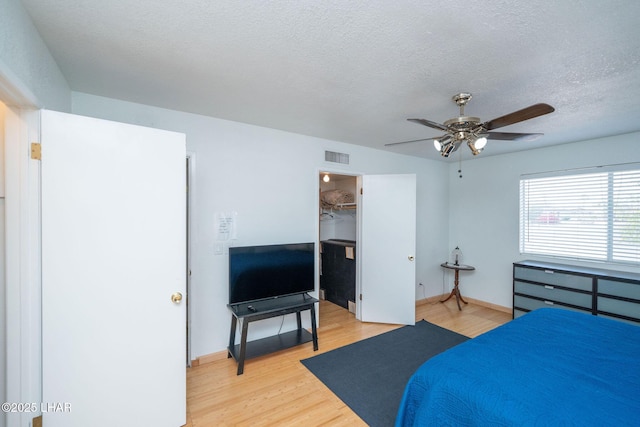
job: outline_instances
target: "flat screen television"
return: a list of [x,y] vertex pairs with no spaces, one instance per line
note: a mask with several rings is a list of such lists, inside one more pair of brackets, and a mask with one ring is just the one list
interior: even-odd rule
[[315,258],[314,243],[295,243],[274,245],[235,247],[229,247],[229,304],[236,304],[314,291],[315,285]]

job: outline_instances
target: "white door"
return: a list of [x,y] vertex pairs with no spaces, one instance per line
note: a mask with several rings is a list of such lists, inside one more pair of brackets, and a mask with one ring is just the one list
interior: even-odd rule
[[361,321],[411,325],[415,324],[415,263],[414,259],[416,242],[416,175],[364,175],[362,179],[361,213],[361,229],[359,245],[361,264],[360,286],[361,292],[360,313]]
[[185,136],[181,134],[43,110],[41,127],[42,161],[42,296],[43,420],[45,426],[160,426],[175,427],[186,424],[185,303],[172,301],[172,294],[181,293],[185,298]]

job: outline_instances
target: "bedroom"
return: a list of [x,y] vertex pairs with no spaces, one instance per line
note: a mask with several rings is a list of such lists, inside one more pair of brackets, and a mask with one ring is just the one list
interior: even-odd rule
[[[118,100],[116,96],[106,98],[71,89],[55,63],[15,1],[8,1],[2,25],[4,41],[24,37],[15,44],[28,48],[24,56],[11,48],[3,49],[2,63],[23,83],[45,108],[180,131],[187,134],[189,150],[197,153],[198,216],[193,225],[198,235],[193,284],[197,299],[192,351],[195,357],[219,352],[226,347],[228,316],[226,309],[224,259],[214,256],[212,218],[216,212],[234,210],[239,212],[239,233],[255,241],[269,240],[275,236],[283,240],[313,239],[315,234],[314,190],[318,171],[326,166],[322,157],[325,149],[351,154],[350,171],[361,173],[416,173],[418,181],[418,231],[416,281],[424,283],[427,296],[438,295],[442,289],[440,264],[457,244],[461,247],[469,263],[477,266],[477,270],[463,279],[463,294],[472,298],[505,307],[511,306],[511,263],[522,258],[518,250],[518,180],[521,173],[638,161],[637,129],[629,129],[622,135],[590,138],[589,133],[569,144],[540,148],[536,150],[483,157],[462,161],[463,179],[458,178],[458,163],[407,156],[335,141],[328,138],[317,138],[178,111]],[[450,89],[434,106],[442,118],[455,114],[455,107],[448,100]],[[489,103],[477,95],[469,110],[484,115]],[[578,97],[564,101],[565,108],[579,112],[585,100]],[[400,131],[423,135],[423,129],[405,129],[404,116],[398,118]],[[627,89],[637,94],[637,79],[624,75],[629,80]],[[495,111],[496,115],[525,106],[511,104]],[[537,89],[535,102],[548,100],[546,91]],[[547,131],[554,118],[550,114],[540,131]],[[491,90],[500,100],[501,84]],[[468,213],[473,212],[474,222],[468,220]],[[421,296],[423,291],[416,287],[416,296]],[[467,86],[455,90],[474,90]],[[628,49],[634,51],[638,46],[630,45]],[[228,185],[229,177],[233,177],[233,185]]]

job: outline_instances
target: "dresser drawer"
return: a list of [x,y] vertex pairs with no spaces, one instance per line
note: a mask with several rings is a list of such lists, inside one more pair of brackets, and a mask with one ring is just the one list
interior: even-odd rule
[[555,302],[561,302],[582,307],[590,311],[593,303],[592,294],[588,294],[572,291],[556,288],[551,285],[539,285],[515,281],[514,286],[514,292],[536,297]]
[[598,279],[597,283],[598,285],[598,294],[605,294],[640,300],[640,284],[637,284],[619,281],[606,279]]
[[550,301],[544,301],[531,298],[525,297],[518,295],[514,295],[514,306],[518,308],[529,310],[534,310],[540,308],[546,307],[566,309],[574,311],[584,312],[591,313],[591,309],[583,309],[572,307],[567,306]]
[[607,312],[613,314],[617,314],[632,317],[640,320],[640,303],[620,300],[598,296],[597,303],[597,308],[600,313],[600,311]]
[[549,269],[537,269],[514,266],[514,279],[518,279],[532,281],[550,285],[559,286],[591,292],[593,292],[593,282],[592,277],[574,274],[559,272]]

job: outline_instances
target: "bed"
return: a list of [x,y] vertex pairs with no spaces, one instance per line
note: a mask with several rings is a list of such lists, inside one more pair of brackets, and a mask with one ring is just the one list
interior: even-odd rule
[[640,327],[610,319],[554,308],[541,308],[431,358],[420,367],[410,379],[405,389],[396,420],[396,426],[538,425],[615,426],[640,425]]

